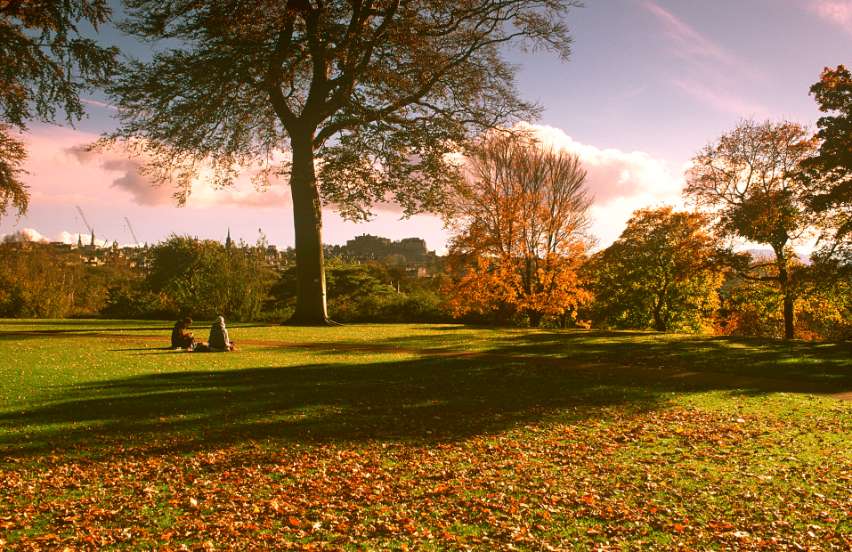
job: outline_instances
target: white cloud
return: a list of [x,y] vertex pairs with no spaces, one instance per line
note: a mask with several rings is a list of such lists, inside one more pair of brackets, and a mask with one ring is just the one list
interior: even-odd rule
[[679,197],[683,182],[683,172],[672,174],[665,160],[652,158],[648,153],[638,151],[626,152],[616,149],[602,149],[575,141],[558,128],[522,123],[521,125],[534,131],[537,137],[546,145],[551,145],[578,154],[587,172],[588,189],[595,195],[595,204],[600,208],[633,198],[644,197],[650,198],[654,201],[673,201]]
[[[89,245],[91,242],[91,235],[72,234],[66,231],[63,231],[53,237],[48,238],[35,229],[29,228],[24,228],[11,234],[0,234],[0,241],[11,235],[16,235],[23,236],[26,241],[35,242],[58,242],[68,244],[77,244],[80,239],[84,245]],[[101,247],[108,244],[108,240],[95,238],[95,244]]]
[[531,129],[544,145],[551,145],[578,154],[587,174],[588,190],[596,196],[591,212],[595,219],[593,232],[600,240],[600,247],[606,247],[619,236],[627,221],[635,210],[653,205],[668,204],[683,208],[681,193],[684,182],[685,167],[672,171],[667,162],[640,151],[626,152],[616,149],[602,149],[575,141],[558,128],[520,123],[520,127]]
[[0,241],[5,239],[8,236],[15,235],[23,237],[25,241],[36,242],[40,242],[45,240],[45,238],[42,234],[35,230],[30,228],[24,228],[20,230],[10,234],[0,234]]

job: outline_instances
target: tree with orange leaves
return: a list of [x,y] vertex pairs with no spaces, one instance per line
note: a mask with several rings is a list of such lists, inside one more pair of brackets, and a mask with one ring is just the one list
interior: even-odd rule
[[582,169],[578,156],[552,147],[544,147],[530,136],[500,132],[485,137],[468,161],[469,178],[457,195],[455,206],[457,215],[452,226],[454,232],[447,261],[453,277],[445,288],[448,298],[443,306],[456,317],[472,312],[483,314],[500,311],[528,317],[530,326],[537,327],[544,317],[561,317],[562,323],[589,297],[578,279],[578,268],[595,241],[589,233],[591,221],[588,211],[593,199],[587,192],[585,185],[586,172]]
[[783,298],[784,335],[787,340],[794,337],[794,287],[791,280],[794,245],[812,234],[817,221],[805,208],[809,193],[808,187],[800,175],[801,163],[817,152],[817,142],[804,126],[787,121],[757,123],[751,120],[742,120],[735,129],[704,148],[693,160],[693,165],[687,174],[687,186],[684,193],[717,216],[717,231],[720,235],[771,247],[775,258],[765,263],[754,263],[740,273],[744,278],[762,282],[775,288]]

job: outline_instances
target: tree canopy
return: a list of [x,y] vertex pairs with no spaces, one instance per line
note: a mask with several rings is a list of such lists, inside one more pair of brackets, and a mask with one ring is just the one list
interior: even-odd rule
[[469,160],[470,180],[455,199],[457,215],[447,263],[456,276],[447,288],[449,295],[446,306],[456,315],[505,309],[527,316],[531,325],[536,327],[544,316],[560,316],[573,311],[587,297],[578,280],[577,271],[586,253],[596,240],[588,233],[592,222],[588,210],[593,200],[585,186],[586,171],[581,168],[578,156],[552,147],[545,147],[529,137],[511,133],[495,132],[482,141]]
[[20,215],[26,213],[29,198],[28,187],[18,178],[24,171],[20,168],[26,158],[26,142],[12,135],[13,127],[25,132],[29,121],[56,122],[58,108],[62,111],[67,122],[72,123],[85,115],[80,94],[101,86],[116,72],[118,65],[118,48],[101,47],[94,41],[81,35],[77,25],[88,24],[95,28],[109,20],[111,12],[106,0],[11,0],[0,3],[0,215],[6,215],[10,206]]
[[12,135],[8,125],[0,125],[0,217],[7,215],[10,207],[20,215],[26,213],[29,202],[28,186],[21,181],[20,175],[27,173],[22,167],[27,157],[26,144]]
[[823,249],[817,257],[827,260],[833,256],[846,257],[846,265],[852,256],[850,249],[849,236],[852,231],[852,73],[841,64],[834,70],[825,68],[818,82],[811,87],[810,91],[817,101],[821,112],[829,114],[820,118],[817,123],[819,130],[815,137],[820,141],[818,154],[803,162],[804,176],[811,186],[812,196],[807,203],[814,212],[825,215],[831,221],[830,234],[822,237]]
[[265,268],[262,247],[246,249],[228,248],[217,242],[172,234],[167,241],[156,245],[151,250],[151,267],[145,281],[150,290],[161,295],[173,312],[210,319],[220,316],[236,320],[249,320],[258,315],[274,278],[273,273]]
[[563,59],[569,55],[570,37],[562,19],[569,7],[580,5],[574,0],[262,0],[257,2],[176,0],[126,0],[128,18],[120,24],[123,30],[152,43],[165,40],[150,62],[134,61],[111,88],[122,124],[112,140],[125,140],[132,153],[150,155],[149,173],[155,180],[176,184],[179,198],[186,199],[201,162],[213,166],[213,184],[229,186],[240,170],[250,170],[260,186],[277,176],[289,177],[293,201],[299,294],[294,323],[327,323],[321,232],[323,202],[332,203],[346,219],[365,220],[375,202],[397,201],[407,214],[449,209],[448,191],[460,175],[450,156],[464,152],[467,139],[498,124],[537,115],[538,106],[520,99],[513,83],[517,67],[502,58],[502,49],[512,44],[524,48],[553,50]]

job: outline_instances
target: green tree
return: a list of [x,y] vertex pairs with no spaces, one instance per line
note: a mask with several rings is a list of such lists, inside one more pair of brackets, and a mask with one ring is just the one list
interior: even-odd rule
[[25,143],[12,135],[12,126],[24,132],[29,121],[55,122],[57,108],[63,111],[69,124],[85,114],[80,94],[103,85],[117,70],[118,49],[101,47],[92,40],[79,35],[78,25],[85,23],[96,28],[110,19],[111,11],[106,0],[9,0],[0,2],[0,124],[0,215],[6,215],[10,206],[20,215],[26,213],[29,198],[28,187],[20,180],[21,166],[26,157]]
[[[794,260],[791,264],[791,271],[794,276],[790,281],[794,287],[795,337],[799,339],[833,341],[848,340],[852,335],[852,296],[850,292],[850,281],[848,277],[837,277],[845,271],[839,270],[833,262],[822,261],[806,265]],[[781,338],[784,334],[784,325],[782,304],[783,300],[776,291],[754,280],[736,278],[724,285],[723,302],[717,321],[716,330],[718,334],[755,337]],[[766,264],[759,256],[753,263]]]
[[815,137],[820,141],[818,154],[802,162],[803,176],[810,185],[812,195],[807,204],[814,213],[825,216],[830,221],[828,232],[819,239],[822,247],[815,256],[816,261],[835,259],[841,260],[844,265],[852,264],[852,176],[852,73],[841,64],[834,70],[825,68],[818,82],[811,87],[810,92],[815,98],[821,112],[829,114],[820,118],[817,123],[819,130]]
[[519,99],[513,80],[518,67],[503,59],[501,52],[509,45],[556,51],[564,60],[569,54],[570,36],[561,19],[577,0],[262,0],[251,3],[233,0],[126,0],[128,17],[119,27],[151,44],[160,39],[165,46],[150,62],[133,61],[111,90],[122,124],[110,143],[124,139],[131,153],[152,156],[146,172],[157,181],[177,184],[179,200],[185,200],[202,161],[212,165],[215,185],[230,185],[239,169],[253,168],[261,185],[277,175],[288,175],[292,195],[297,259],[298,301],[291,323],[328,324],[322,237],[321,203],[330,202],[349,220],[369,218],[371,205],[393,197],[407,213],[449,210],[447,191],[460,175],[449,154],[461,153],[468,138],[496,125],[536,115],[539,107]]
[[[116,290],[121,289],[126,293],[130,291],[142,288],[144,283],[144,276],[140,268],[133,266],[130,260],[117,251],[109,250],[99,256],[103,263],[96,266],[86,266],[80,278],[77,280],[73,295],[70,316],[96,316],[104,314],[108,306],[111,294]],[[65,254],[66,259],[75,257],[77,252],[72,251]]]
[[782,298],[785,339],[792,339],[794,335],[794,287],[789,269],[795,257],[792,247],[813,233],[817,221],[805,208],[811,191],[800,176],[801,163],[816,154],[817,143],[804,126],[787,121],[757,123],[750,120],[743,120],[731,131],[705,147],[693,160],[693,165],[687,173],[686,195],[718,216],[717,233],[722,236],[770,246],[775,258],[766,263],[752,263],[740,275],[774,287]]
[[163,295],[175,315],[187,314],[203,318],[213,318],[220,315],[236,320],[249,320],[256,317],[268,295],[273,279],[271,272],[266,268],[262,251],[258,248],[227,248],[220,243],[210,240],[200,240],[187,236],[172,235],[166,242],[154,246],[151,250],[152,263],[146,281],[150,290]]
[[[334,319],[344,322],[419,323],[434,322],[446,322],[451,320],[439,311],[440,296],[430,286],[431,281],[424,282],[410,281],[399,268],[377,265],[352,264],[338,258],[333,258],[326,265],[329,313]],[[276,308],[291,308],[297,299],[297,272],[294,266],[282,273],[270,291]]]
[[595,324],[619,328],[694,331],[706,330],[718,303],[717,290],[722,278],[721,264],[728,253],[721,249],[708,230],[709,220],[703,213],[676,212],[672,206],[636,210],[618,239],[609,247],[593,256],[586,265],[584,273],[595,296],[591,308]]
[[7,216],[10,207],[16,211],[19,216],[27,212],[29,200],[28,186],[22,182],[19,175],[26,174],[22,167],[27,157],[26,145],[23,141],[15,138],[11,133],[9,125],[0,125],[0,217]]

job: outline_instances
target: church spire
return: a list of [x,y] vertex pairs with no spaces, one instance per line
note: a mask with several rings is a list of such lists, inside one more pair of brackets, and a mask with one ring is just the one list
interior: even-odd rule
[[225,244],[226,249],[230,249],[232,246],[232,241],[230,235],[230,230],[228,227],[228,232]]

